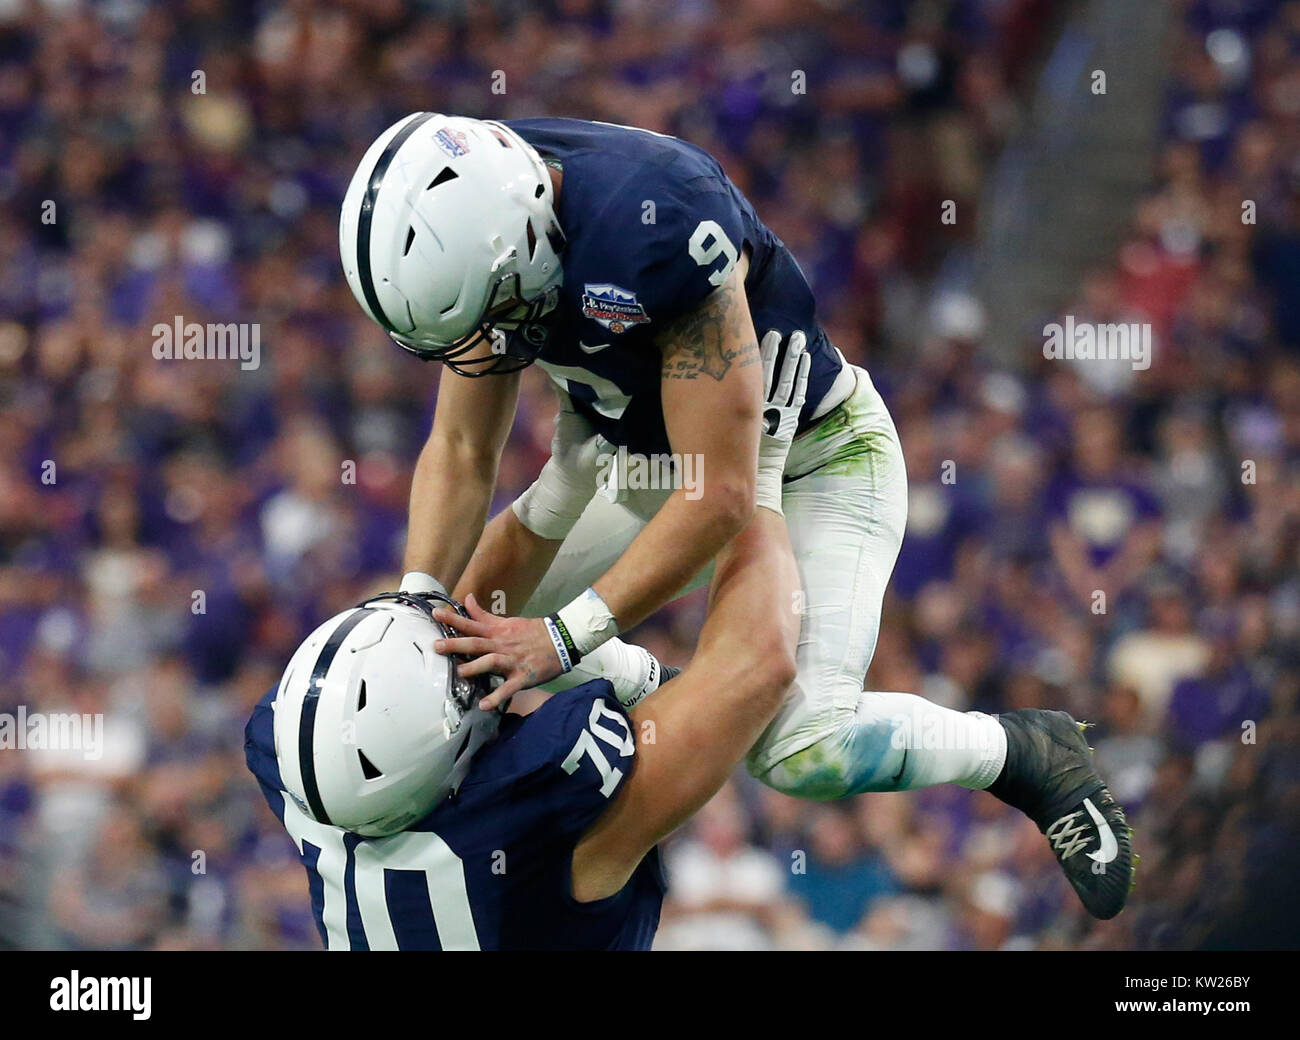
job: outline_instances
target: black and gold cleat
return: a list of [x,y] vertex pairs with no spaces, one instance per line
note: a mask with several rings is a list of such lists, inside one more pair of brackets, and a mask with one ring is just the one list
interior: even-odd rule
[[1082,726],[1064,711],[1024,709],[998,715],[1009,740],[1004,770],[987,790],[1030,817],[1045,835],[1065,875],[1090,914],[1102,920],[1113,918],[1124,908],[1133,881],[1134,863],[1131,833],[1123,811],[1096,770]]

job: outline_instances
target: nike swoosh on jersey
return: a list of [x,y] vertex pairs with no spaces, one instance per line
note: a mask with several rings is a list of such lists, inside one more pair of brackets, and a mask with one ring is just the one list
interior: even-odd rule
[[605,343],[593,346],[589,346],[584,342],[580,340],[579,343],[580,349],[587,354],[594,354],[599,352],[610,346],[612,343]]

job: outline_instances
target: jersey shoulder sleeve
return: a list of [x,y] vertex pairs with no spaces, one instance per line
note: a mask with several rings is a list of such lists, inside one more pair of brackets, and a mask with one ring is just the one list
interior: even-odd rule
[[636,309],[635,321],[649,320],[652,332],[695,308],[726,280],[745,246],[745,222],[740,199],[715,162],[704,153],[680,141],[667,138],[651,141],[631,154],[613,157],[601,172],[602,200],[589,222],[593,274],[596,266],[612,285],[585,286],[588,294],[594,289],[619,290],[619,306]]
[[647,313],[658,329],[697,308],[710,294],[727,280],[745,247],[745,229],[743,214],[733,191],[721,175],[700,170],[680,181],[674,178],[658,179],[646,194],[649,201],[654,203],[653,224],[646,226],[646,244],[638,276]]
[[275,752],[273,723],[274,711],[272,705],[279,687],[274,685],[258,702],[245,728],[245,756],[247,766],[257,780],[268,804],[277,817],[283,819],[283,802],[282,783]]
[[529,817],[544,822],[553,836],[577,837],[603,813],[631,773],[635,760],[635,744],[630,720],[607,680],[595,680],[555,695],[525,719],[503,755],[493,754],[483,770],[472,771],[465,787],[489,787],[508,796],[513,805],[527,805]]

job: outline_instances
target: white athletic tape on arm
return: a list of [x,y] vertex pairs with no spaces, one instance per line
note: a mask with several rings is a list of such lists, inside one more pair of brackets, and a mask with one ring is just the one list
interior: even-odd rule
[[580,653],[587,653],[619,634],[618,624],[608,606],[593,588],[588,588],[555,615],[563,624]]
[[755,486],[755,503],[757,507],[766,508],[783,516],[782,500],[783,490],[784,457],[779,468],[771,462],[764,464],[764,459],[760,456],[757,478]]

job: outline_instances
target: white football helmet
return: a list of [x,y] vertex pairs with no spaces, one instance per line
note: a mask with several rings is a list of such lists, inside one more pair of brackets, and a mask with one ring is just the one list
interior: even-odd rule
[[[365,311],[404,349],[425,360],[441,360],[467,376],[516,370],[533,362],[545,344],[548,332],[542,318],[554,308],[562,275],[560,256],[564,243],[553,209],[555,189],[538,152],[502,123],[419,112],[389,127],[367,150],[346,192],[340,219],[340,252],[349,287]],[[488,337],[494,352],[479,359],[464,359],[482,337]]]
[[476,752],[495,734],[500,713],[480,710],[477,701],[489,691],[486,681],[458,676],[457,659],[434,652],[433,641],[453,634],[431,617],[435,605],[446,605],[464,614],[458,603],[440,594],[388,593],[328,619],[305,640],[291,658],[273,702],[275,751],[283,786],[298,807],[312,819],[366,836],[390,836],[423,817],[459,787]]

